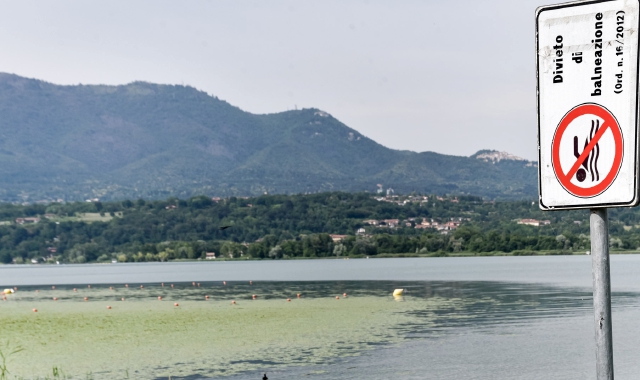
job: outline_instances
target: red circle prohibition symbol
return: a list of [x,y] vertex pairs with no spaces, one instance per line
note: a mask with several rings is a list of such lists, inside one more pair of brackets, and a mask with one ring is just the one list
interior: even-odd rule
[[[585,103],[577,106],[568,112],[561,120],[555,132],[552,144],[552,163],[554,172],[561,185],[570,193],[576,196],[585,198],[597,196],[606,190],[614,181],[621,167],[623,155],[623,139],[620,127],[616,119],[607,109],[600,105],[593,103]],[[584,149],[581,155],[567,172],[563,171],[560,161],[560,143],[567,128],[575,119],[584,115],[594,115],[604,120],[601,127]],[[587,158],[598,142],[607,130],[611,130],[613,137],[615,148],[613,163],[611,168],[605,178],[599,183],[590,187],[581,187],[572,183],[571,180],[580,167],[582,162]]]

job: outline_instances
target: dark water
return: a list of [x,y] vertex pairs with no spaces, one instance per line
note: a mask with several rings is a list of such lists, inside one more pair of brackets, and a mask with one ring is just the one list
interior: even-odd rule
[[[307,284],[306,289],[315,288],[314,295],[323,296],[348,287],[353,294],[388,296],[388,288],[403,286],[409,290],[407,297],[438,297],[454,300],[450,308],[413,311],[414,322],[395,327],[405,339],[401,344],[381,345],[356,357],[339,358],[320,365],[288,367],[284,368],[278,363],[264,363],[263,370],[225,377],[229,379],[259,379],[265,371],[274,379],[464,379],[595,379],[592,303],[591,291],[579,288],[566,288],[533,284],[490,282],[360,282]],[[640,317],[640,292],[614,292],[613,297],[614,321],[614,339],[617,379],[640,379],[640,361],[636,353],[640,332],[637,322]]]
[[[261,370],[223,377],[227,379],[260,379],[265,371],[273,379],[595,379],[594,325],[592,312],[590,256],[574,257],[506,257],[292,261],[91,265],[87,266],[0,266],[0,286],[19,286],[28,290],[56,284],[64,299],[78,297],[71,289],[91,283],[97,297],[121,297],[149,299],[149,292],[158,293],[170,301],[172,290],[169,285],[172,281],[181,299],[203,300],[205,294],[221,299],[250,298],[252,293],[260,293],[261,297],[282,299],[298,292],[308,298],[332,296],[346,291],[352,296],[389,297],[389,289],[402,287],[408,290],[405,300],[437,297],[451,301],[450,307],[412,311],[413,322],[394,327],[404,339],[400,343],[378,344],[354,357],[342,357],[307,366],[303,352],[298,363],[252,362],[261,366]],[[614,351],[616,379],[640,379],[640,358],[636,352],[640,336],[640,256],[612,256]],[[21,297],[37,297],[33,292],[25,292]],[[113,294],[107,291],[112,284],[115,288]],[[191,281],[200,282],[201,287],[193,286]]]

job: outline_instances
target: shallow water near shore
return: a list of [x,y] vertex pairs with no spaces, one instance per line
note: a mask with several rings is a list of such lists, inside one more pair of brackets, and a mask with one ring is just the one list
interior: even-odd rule
[[[592,304],[590,287],[590,262],[583,257],[564,258],[546,257],[538,262],[532,258],[490,261],[498,258],[444,260],[418,259],[419,269],[436,280],[417,279],[416,259],[352,260],[345,266],[362,268],[351,277],[364,278],[384,273],[389,280],[341,280],[340,261],[318,265],[314,277],[328,277],[330,281],[278,281],[254,280],[261,269],[289,280],[305,272],[310,265],[327,261],[287,262],[284,269],[272,270],[279,264],[252,262],[242,279],[236,268],[224,273],[209,269],[234,263],[204,265],[216,281],[185,282],[145,283],[107,283],[103,271],[120,265],[91,266],[86,270],[95,272],[93,284],[54,282],[55,278],[38,278],[40,285],[18,285],[18,291],[0,303],[0,317],[3,322],[2,340],[22,345],[26,350],[14,356],[8,365],[13,374],[31,378],[48,376],[55,365],[66,374],[83,379],[89,371],[95,379],[129,378],[157,379],[176,378],[260,379],[265,371],[271,379],[315,378],[320,379],[386,379],[390,378],[477,379],[505,378],[524,379],[555,378],[595,379]],[[640,334],[635,322],[640,316],[640,294],[635,274],[640,267],[639,256],[613,256],[612,273],[614,280],[614,343],[617,379],[632,379],[640,370],[633,353]],[[176,271],[191,265],[125,265],[124,276],[137,272],[140,279],[158,276],[158,269]],[[393,288],[407,288],[406,296],[396,299],[390,295]],[[405,281],[399,268],[413,267]],[[457,272],[451,270],[452,260],[462,260]],[[69,266],[63,270],[82,272],[83,266]],[[0,283],[6,284],[5,268],[0,268]],[[547,280],[554,273],[564,275],[556,281]],[[291,272],[292,263],[300,263],[298,273]],[[222,284],[221,275],[227,276],[227,285]],[[36,272],[51,270],[39,267]]]

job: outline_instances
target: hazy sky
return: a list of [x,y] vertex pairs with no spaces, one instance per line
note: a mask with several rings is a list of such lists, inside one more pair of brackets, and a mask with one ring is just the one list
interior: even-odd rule
[[529,0],[461,1],[425,0],[419,1],[377,0],[339,1],[239,1],[111,1],[30,1],[0,2],[0,70],[59,84],[122,84],[137,80],[159,83],[191,85],[252,113],[273,113],[295,108],[313,107],[325,110],[349,126],[389,148],[469,155],[481,149],[501,149],[529,159],[536,159],[536,137],[534,15],[536,6],[547,4]]

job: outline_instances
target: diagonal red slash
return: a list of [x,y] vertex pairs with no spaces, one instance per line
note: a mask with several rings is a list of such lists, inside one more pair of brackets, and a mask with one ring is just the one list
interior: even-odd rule
[[585,148],[580,156],[571,168],[565,175],[565,178],[569,180],[573,177],[581,165],[581,164],[589,155],[608,128],[610,128],[610,123],[605,122],[588,144]]

